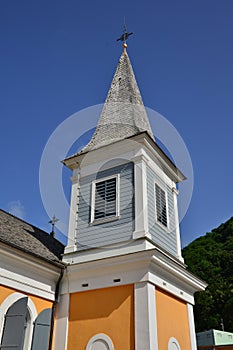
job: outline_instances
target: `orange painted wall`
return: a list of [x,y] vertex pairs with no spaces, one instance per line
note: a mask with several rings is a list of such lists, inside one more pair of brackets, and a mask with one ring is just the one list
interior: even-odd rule
[[127,285],[125,286],[121,286],[102,289],[71,294],[70,303],[69,331],[68,338],[68,350],[85,350],[88,342],[91,337],[99,333],[104,333],[112,339],[116,350],[134,350],[134,290],[133,285]]
[[170,337],[176,338],[180,345],[181,349],[190,350],[190,341],[187,306],[186,303],[163,291],[156,288],[157,321],[158,327],[158,346],[159,350],[167,349]]
[[11,289],[4,286],[0,286],[0,304],[12,293],[17,291]]
[[0,286],[0,304],[11,294],[17,292],[27,295],[33,302],[37,310],[38,314],[43,310],[47,308],[51,308],[52,306],[52,302],[39,297],[35,296],[22,292],[21,291],[12,289],[4,286]]

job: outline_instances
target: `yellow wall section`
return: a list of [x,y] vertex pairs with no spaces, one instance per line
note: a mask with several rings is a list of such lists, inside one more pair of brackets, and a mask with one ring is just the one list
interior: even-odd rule
[[28,296],[33,302],[37,310],[38,314],[43,310],[47,308],[51,308],[52,306],[52,302],[39,297],[35,296],[22,292],[21,291],[12,289],[4,286],[0,286],[0,304],[11,294],[16,292],[24,294]]
[[2,286],[0,286],[0,304],[11,294],[14,292],[16,292],[16,291],[6,287]]
[[104,333],[112,339],[115,350],[134,350],[134,299],[133,295],[134,291],[133,285],[127,285],[125,286],[121,286],[102,289],[71,294],[70,303],[69,331],[68,338],[68,350],[85,350],[88,342],[91,337],[99,333]]
[[158,350],[168,349],[168,342],[171,336],[172,337],[176,338],[179,343],[182,350],[190,350],[190,342],[189,327],[188,318],[187,307],[186,303],[163,291],[156,289],[156,298],[157,314],[158,336]]
[[48,301],[42,298],[30,295],[27,296],[34,302],[32,303],[34,303],[37,310],[38,314],[45,309],[50,308],[52,308],[53,303],[50,301]]

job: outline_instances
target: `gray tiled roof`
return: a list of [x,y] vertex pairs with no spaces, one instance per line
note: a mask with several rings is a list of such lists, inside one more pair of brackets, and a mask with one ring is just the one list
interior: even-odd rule
[[24,251],[25,252],[41,258],[49,262],[54,263],[59,263],[64,249],[64,245],[53,237],[47,233],[36,227],[0,209],[0,241],[6,244]]
[[103,108],[95,133],[90,141],[79,153],[83,153],[135,135],[141,132],[146,131],[154,139],[153,135],[137,83],[134,74],[126,49],[124,49],[119,61],[116,71]]

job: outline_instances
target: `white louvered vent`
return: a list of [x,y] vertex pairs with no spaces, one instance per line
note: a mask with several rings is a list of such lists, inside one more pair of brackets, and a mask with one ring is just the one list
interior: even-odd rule
[[115,217],[116,215],[117,210],[116,195],[116,177],[103,181],[97,182],[95,186],[95,199],[94,220],[96,220],[109,217]]
[[157,184],[155,185],[156,189],[156,209],[157,221],[159,222],[166,227],[167,227],[167,209],[166,198],[166,194],[164,190],[162,190]]

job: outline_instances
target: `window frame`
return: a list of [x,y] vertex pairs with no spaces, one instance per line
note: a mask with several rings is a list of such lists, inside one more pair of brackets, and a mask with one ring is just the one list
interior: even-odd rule
[[172,336],[169,340],[168,345],[168,350],[172,350],[173,346],[171,345],[175,344],[177,348],[177,350],[181,350],[180,344],[179,343],[177,339],[173,337]]
[[107,345],[108,349],[109,350],[114,350],[114,346],[112,341],[110,337],[107,335],[103,333],[101,333],[94,335],[88,342],[86,348],[86,350],[91,350],[94,343],[99,340],[102,341]]
[[[91,217],[90,224],[93,225],[118,220],[120,217],[120,174],[113,174],[115,175],[105,176],[107,177],[102,177],[93,181],[92,180],[91,199]],[[116,215],[107,217],[99,218],[95,219],[95,203],[96,185],[100,182],[104,182],[111,179],[115,179],[114,178],[116,179]]]
[[[167,190],[157,182],[155,182],[154,185],[155,204],[155,208],[156,222],[160,227],[167,231],[169,231],[169,219],[168,202],[168,197]],[[156,186],[165,193],[165,199],[166,211],[166,215],[167,225],[164,225],[161,221],[160,222],[158,218],[157,201]]]

